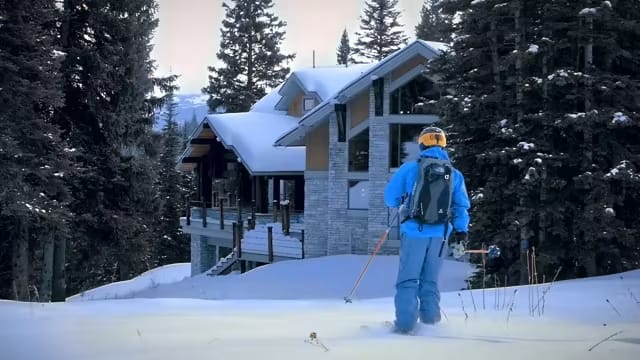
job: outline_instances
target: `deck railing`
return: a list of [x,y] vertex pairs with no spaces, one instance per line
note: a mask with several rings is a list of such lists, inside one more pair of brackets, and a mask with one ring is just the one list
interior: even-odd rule
[[304,224],[304,215],[303,211],[299,211],[291,210],[289,201],[280,202],[274,201],[273,211],[270,213],[256,213],[255,201],[251,206],[235,206],[233,207],[225,206],[225,199],[219,199],[215,208],[207,207],[206,203],[202,201],[193,201],[186,199],[186,224],[190,227],[192,219],[198,219],[202,221],[202,227],[209,227],[208,219],[217,219],[219,228],[224,231],[226,225],[233,222],[244,224],[245,220],[247,229],[254,229],[257,224],[264,225],[271,223],[282,223],[282,227],[285,235],[289,235],[292,223],[299,224]]

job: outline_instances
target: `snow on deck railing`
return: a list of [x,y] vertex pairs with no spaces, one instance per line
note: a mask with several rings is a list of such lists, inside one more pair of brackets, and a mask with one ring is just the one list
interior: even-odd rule
[[273,257],[277,256],[295,258],[303,258],[303,247],[304,239],[299,239],[285,234],[282,230],[280,224],[270,223],[269,224],[257,226],[255,229],[245,232],[243,238],[241,246],[243,252],[266,255],[270,257],[269,262],[273,262]]
[[[291,210],[291,204],[285,200],[276,209],[270,213],[256,213],[254,207],[225,207],[221,206],[218,208],[202,207],[202,202],[190,202],[185,217],[187,226],[191,226],[191,219],[197,219],[202,220],[202,226],[207,227],[212,223],[219,226],[221,230],[224,230],[225,226],[234,222],[244,223],[247,220],[247,227],[251,229],[260,224],[266,224],[270,222],[281,222],[288,232],[292,228],[292,224],[299,225],[304,225],[304,211],[299,211]],[[192,206],[197,204],[201,206]]]

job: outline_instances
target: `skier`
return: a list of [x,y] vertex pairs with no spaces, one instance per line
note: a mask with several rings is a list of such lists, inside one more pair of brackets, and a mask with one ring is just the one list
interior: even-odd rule
[[446,256],[445,244],[453,231],[454,242],[466,242],[469,222],[468,210],[470,203],[462,173],[451,165],[446,150],[446,135],[442,129],[431,126],[423,129],[420,133],[418,139],[420,154],[418,161],[410,161],[403,164],[394,174],[385,188],[384,197],[387,207],[398,208],[401,237],[399,270],[397,275],[395,299],[395,331],[403,333],[412,332],[418,320],[426,324],[437,324],[440,320],[440,294],[438,286],[438,279],[444,256]]

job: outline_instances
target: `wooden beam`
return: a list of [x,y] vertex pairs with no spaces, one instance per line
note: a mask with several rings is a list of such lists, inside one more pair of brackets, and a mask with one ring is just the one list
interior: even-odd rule
[[216,141],[215,139],[207,138],[195,138],[190,140],[190,144],[193,145],[212,145],[216,143]]
[[186,157],[182,159],[182,163],[198,163],[200,160],[200,158],[198,157]]

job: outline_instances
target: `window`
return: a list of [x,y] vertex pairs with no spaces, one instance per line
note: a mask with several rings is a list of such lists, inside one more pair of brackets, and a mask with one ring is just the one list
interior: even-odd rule
[[415,78],[406,84],[392,91],[390,95],[390,114],[437,114],[437,102],[440,97],[440,90],[438,86],[424,75],[420,75]]
[[368,209],[368,185],[369,185],[367,180],[349,180],[348,184],[349,188],[348,201],[348,209]]
[[369,169],[369,132],[368,128],[365,128],[356,135],[350,138],[348,144],[348,172],[367,172]]
[[384,87],[384,78],[377,78],[372,84],[374,92],[375,110],[375,116],[383,116],[383,109]]
[[303,111],[308,111],[314,108],[316,104],[315,103],[315,99],[313,98],[304,98],[303,101]]
[[417,142],[417,138],[420,132],[427,124],[390,124],[390,138],[389,142],[390,146],[390,165],[391,169],[400,167],[403,163],[417,158],[419,151],[419,146]]

